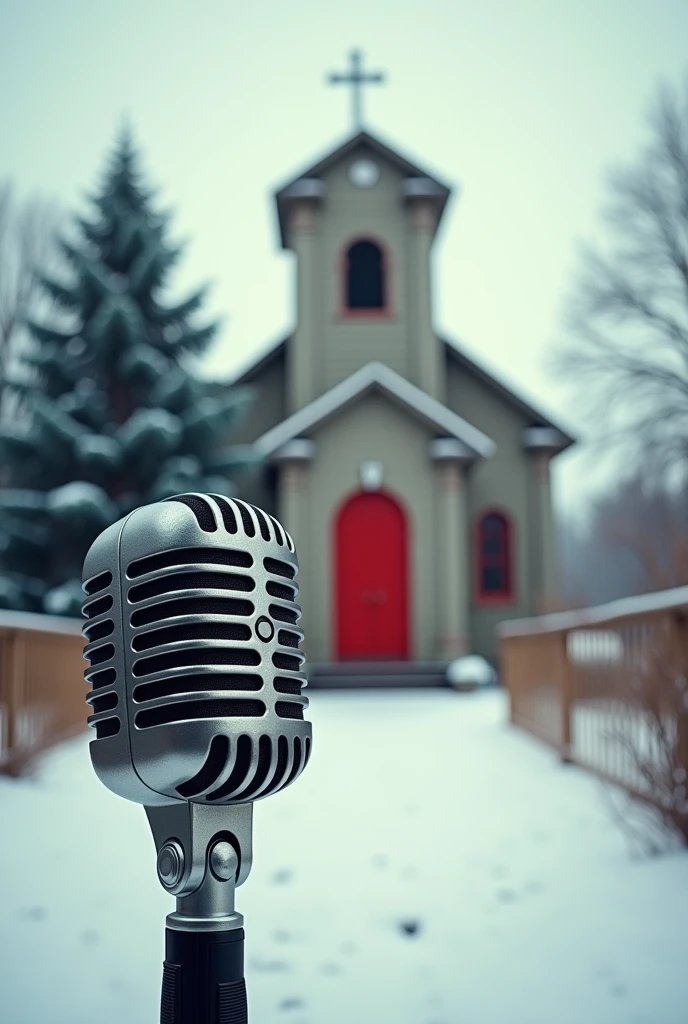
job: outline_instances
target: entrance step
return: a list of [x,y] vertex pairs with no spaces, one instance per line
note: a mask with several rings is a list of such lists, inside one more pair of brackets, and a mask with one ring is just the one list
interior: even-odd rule
[[307,669],[309,687],[323,689],[439,687],[448,685],[445,678],[445,663],[435,662],[352,661],[352,662],[308,664]]

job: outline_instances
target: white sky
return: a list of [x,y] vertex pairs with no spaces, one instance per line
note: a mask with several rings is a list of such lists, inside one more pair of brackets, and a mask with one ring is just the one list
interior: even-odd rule
[[[95,184],[124,113],[132,118],[151,181],[161,187],[161,200],[177,209],[176,229],[191,241],[177,283],[186,288],[208,279],[215,282],[209,312],[225,314],[225,327],[206,367],[226,376],[291,328],[295,316],[292,256],[279,250],[271,191],[351,133],[349,90],[325,86],[326,72],[344,69],[352,46],[363,48],[368,69],[387,71],[387,84],[366,89],[366,127],[461,191],[450,204],[435,252],[435,324],[527,396],[574,428],[585,430],[571,397],[543,366],[558,336],[562,303],[576,263],[576,243],[597,231],[606,168],[634,157],[645,134],[643,114],[660,78],[678,82],[687,67],[688,5],[684,0],[519,0],[396,0],[349,0],[345,5],[309,0],[256,0],[251,4],[222,0],[0,0],[0,178],[11,177],[21,192],[41,191],[73,209]],[[558,503],[573,504],[590,485],[591,463],[580,454],[561,457],[555,477]]]

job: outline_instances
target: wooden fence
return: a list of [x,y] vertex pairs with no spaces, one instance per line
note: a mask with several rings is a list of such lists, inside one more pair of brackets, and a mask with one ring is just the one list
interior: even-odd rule
[[686,791],[688,762],[688,586],[620,601],[578,612],[566,612],[506,623],[499,627],[501,672],[510,696],[510,720],[555,748],[565,761],[572,761],[663,808],[674,806],[688,810]]
[[[686,800],[688,758],[688,586],[673,590],[616,602],[596,608],[506,623],[499,628],[502,677],[510,695],[511,720],[556,749],[565,758],[658,803]],[[2,610],[0,614],[0,772],[19,774],[35,755],[86,726],[87,713],[81,621]]]
[[83,638],[81,634],[81,621],[27,613],[0,611],[0,773],[21,774],[37,754],[63,739],[85,728],[89,710],[85,702],[87,689],[84,681]]

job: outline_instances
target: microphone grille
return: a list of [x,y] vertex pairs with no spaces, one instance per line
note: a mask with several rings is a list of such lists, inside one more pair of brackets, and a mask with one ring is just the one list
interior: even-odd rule
[[[255,538],[257,527],[263,540],[269,542],[273,540],[280,546],[285,546],[291,553],[295,551],[293,540],[276,519],[256,506],[238,499],[230,499],[213,493],[212,497],[219,507],[224,528],[230,534],[236,534],[242,530],[248,538]],[[202,495],[192,494],[174,496],[164,500],[179,502],[186,505],[192,510],[200,528],[206,532],[215,532],[218,528],[212,509]],[[252,517],[252,511],[256,521]]]
[[86,701],[91,705],[93,712],[88,724],[95,728],[97,739],[118,735],[122,724],[120,709],[120,694],[115,685],[117,681],[117,670],[114,664],[116,651],[114,642],[115,622],[115,597],[113,572],[106,570],[86,582],[84,586],[87,596],[83,604],[83,614],[88,620],[81,630],[87,641],[88,658],[90,665],[85,671],[85,677],[91,688]]
[[[91,663],[85,674],[93,689],[87,699],[95,712],[88,721],[97,731],[90,748],[98,773],[110,788],[140,802],[152,802],[150,796],[214,803],[234,803],[265,796],[291,783],[305,767],[311,752],[311,726],[302,715],[308,702],[301,690],[306,685],[296,581],[297,563],[292,539],[275,518],[247,502],[218,495],[183,494],[138,510],[118,525],[116,574],[108,570],[85,579],[86,655]],[[171,513],[176,529],[170,527],[169,503],[185,506],[185,512]],[[133,772],[122,772],[122,762],[128,759]],[[150,791],[141,796],[141,779]],[[109,537],[110,559],[113,555],[113,536]]]

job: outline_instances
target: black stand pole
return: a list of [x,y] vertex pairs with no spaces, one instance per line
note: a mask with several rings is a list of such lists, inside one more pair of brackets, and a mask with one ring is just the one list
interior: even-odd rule
[[244,929],[240,928],[226,931],[193,932],[166,928],[166,954],[163,970],[160,1023],[165,1024],[248,1024],[247,1000],[244,976]]

